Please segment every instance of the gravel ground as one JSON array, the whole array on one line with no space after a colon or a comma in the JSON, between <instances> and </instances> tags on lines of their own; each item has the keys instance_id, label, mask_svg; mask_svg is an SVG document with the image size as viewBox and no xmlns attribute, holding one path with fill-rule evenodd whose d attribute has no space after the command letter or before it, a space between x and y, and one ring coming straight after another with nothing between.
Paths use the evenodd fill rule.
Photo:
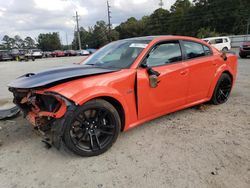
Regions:
<instances>
[{"instance_id":1,"label":"gravel ground","mask_svg":"<svg viewBox=\"0 0 250 188\"><path fill-rule=\"evenodd\" d=\"M177 187L204 188L208 187L215 188L250 188L250 182L250 65L250 59L239 59L239 65L238 78L229 100L226 104L216 106L208 104L191 108L167 115L140 126L120 135L117 141L109 151L100 156L88 158L82 158L64 151L59 151L54 148L46 149L39 136L34 133L28 122L20 117L10 120L0 121L0 187L6 188L11 187L94 187L98 188L107 187ZM18 63L14 62L8 63L0 63L0 88L6 88L6 84L16 76L29 71L39 70L49 67L81 61L79 56L74 58L63 58L40 60L33 62ZM1 89L0 98L6 98L10 96L7 91Z\"/></svg>"}]
</instances>

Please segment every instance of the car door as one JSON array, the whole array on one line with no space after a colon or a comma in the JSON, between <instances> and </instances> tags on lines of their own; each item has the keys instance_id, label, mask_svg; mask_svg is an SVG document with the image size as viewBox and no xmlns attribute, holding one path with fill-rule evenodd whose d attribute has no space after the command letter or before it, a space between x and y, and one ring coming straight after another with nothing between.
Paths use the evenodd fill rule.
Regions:
<instances>
[{"instance_id":1,"label":"car door","mask_svg":"<svg viewBox=\"0 0 250 188\"><path fill-rule=\"evenodd\" d=\"M137 94L138 114L139 120L153 115L172 111L176 108L180 106L185 104L186 100L188 80L188 75L189 73L185 63L182 60L182 54L180 45L178 41L167 41L155 45L144 60L143 63L147 64L147 68L142 68L142 67L137 70ZM160 74L157 78L158 85L155 87L150 86L150 78L149 69Z\"/></svg>"},{"instance_id":2,"label":"car door","mask_svg":"<svg viewBox=\"0 0 250 188\"><path fill-rule=\"evenodd\" d=\"M187 102L190 103L206 99L210 87L216 70L217 65L217 61L215 57L213 56L212 51L208 46L196 42L190 41L181 41L181 42L185 55L186 62L189 70L189 82L188 91Z\"/></svg>"}]
</instances>

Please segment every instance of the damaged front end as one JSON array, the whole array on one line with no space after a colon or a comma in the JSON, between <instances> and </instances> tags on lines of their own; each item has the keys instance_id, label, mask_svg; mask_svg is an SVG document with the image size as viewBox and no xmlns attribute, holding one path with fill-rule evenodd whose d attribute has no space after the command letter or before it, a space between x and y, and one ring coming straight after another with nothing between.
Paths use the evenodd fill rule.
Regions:
<instances>
[{"instance_id":1,"label":"damaged front end","mask_svg":"<svg viewBox=\"0 0 250 188\"><path fill-rule=\"evenodd\" d=\"M9 90L13 93L14 97L13 101L22 111L25 118L32 124L35 129L44 131L50 129L51 126L54 121L59 119L63 117L67 110L68 106L72 105L73 103L64 97L56 93L46 91L42 90L30 89L25 89L9 88Z\"/></svg>"},{"instance_id":2,"label":"damaged front end","mask_svg":"<svg viewBox=\"0 0 250 188\"><path fill-rule=\"evenodd\" d=\"M63 117L67 110L67 106L71 105L71 102L67 99L60 95L56 93L46 91L42 90L30 89L23 89L9 88L9 90L13 93L14 97L13 103L14 102L23 112L24 116L34 127L42 130L49 127L53 121L62 117Z\"/></svg>"},{"instance_id":3,"label":"damaged front end","mask_svg":"<svg viewBox=\"0 0 250 188\"><path fill-rule=\"evenodd\" d=\"M43 90L35 89L19 89L10 87L9 90L13 93L14 97L13 101L22 111L24 116L33 126L43 138L42 142L44 142L49 149L53 145L59 149L61 144L62 130L62 121L66 112L69 107L75 107L74 103L59 94Z\"/></svg>"}]
</instances>

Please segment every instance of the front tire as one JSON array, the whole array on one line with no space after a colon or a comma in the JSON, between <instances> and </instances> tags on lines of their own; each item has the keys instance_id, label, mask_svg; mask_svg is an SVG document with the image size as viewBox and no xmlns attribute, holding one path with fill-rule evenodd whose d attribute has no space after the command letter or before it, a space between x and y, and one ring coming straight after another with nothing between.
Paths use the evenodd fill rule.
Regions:
<instances>
[{"instance_id":1,"label":"front tire","mask_svg":"<svg viewBox=\"0 0 250 188\"><path fill-rule=\"evenodd\" d=\"M241 54L238 55L242 58L246 58L248 56Z\"/></svg>"},{"instance_id":2,"label":"front tire","mask_svg":"<svg viewBox=\"0 0 250 188\"><path fill-rule=\"evenodd\" d=\"M228 99L231 91L232 85L232 80L230 76L228 74L224 73L223 73L219 79L214 90L214 92L212 97L211 102L216 105L225 103Z\"/></svg>"},{"instance_id":3,"label":"front tire","mask_svg":"<svg viewBox=\"0 0 250 188\"><path fill-rule=\"evenodd\" d=\"M88 102L82 106L79 107L70 114L68 114L66 118L63 126L65 126L63 134L63 141L66 147L73 152L78 155L83 156L95 156L103 153L109 149L113 144L116 140L118 136L121 129L121 121L118 113L114 106L108 102L104 100L100 99L96 99Z\"/></svg>"}]
</instances>

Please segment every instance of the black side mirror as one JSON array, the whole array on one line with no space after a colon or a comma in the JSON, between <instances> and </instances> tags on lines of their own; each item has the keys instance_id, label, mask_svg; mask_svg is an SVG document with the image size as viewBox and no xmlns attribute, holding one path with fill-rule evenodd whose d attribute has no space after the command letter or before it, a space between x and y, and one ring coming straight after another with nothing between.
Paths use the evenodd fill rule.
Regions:
<instances>
[{"instance_id":1,"label":"black side mirror","mask_svg":"<svg viewBox=\"0 0 250 188\"><path fill-rule=\"evenodd\" d=\"M223 51L222 52L221 56L224 61L227 61L227 57L226 53L228 52Z\"/></svg>"},{"instance_id":2,"label":"black side mirror","mask_svg":"<svg viewBox=\"0 0 250 188\"><path fill-rule=\"evenodd\" d=\"M161 74L150 67L149 68L148 66L147 71L149 75L149 76L154 75L157 77Z\"/></svg>"},{"instance_id":3,"label":"black side mirror","mask_svg":"<svg viewBox=\"0 0 250 188\"><path fill-rule=\"evenodd\" d=\"M149 76L149 83L151 88L155 88L157 87L159 82L161 82L158 80L158 76L160 75L160 73L156 71L151 67L148 66L146 62L146 58L141 65L141 67L146 69Z\"/></svg>"}]
</instances>

